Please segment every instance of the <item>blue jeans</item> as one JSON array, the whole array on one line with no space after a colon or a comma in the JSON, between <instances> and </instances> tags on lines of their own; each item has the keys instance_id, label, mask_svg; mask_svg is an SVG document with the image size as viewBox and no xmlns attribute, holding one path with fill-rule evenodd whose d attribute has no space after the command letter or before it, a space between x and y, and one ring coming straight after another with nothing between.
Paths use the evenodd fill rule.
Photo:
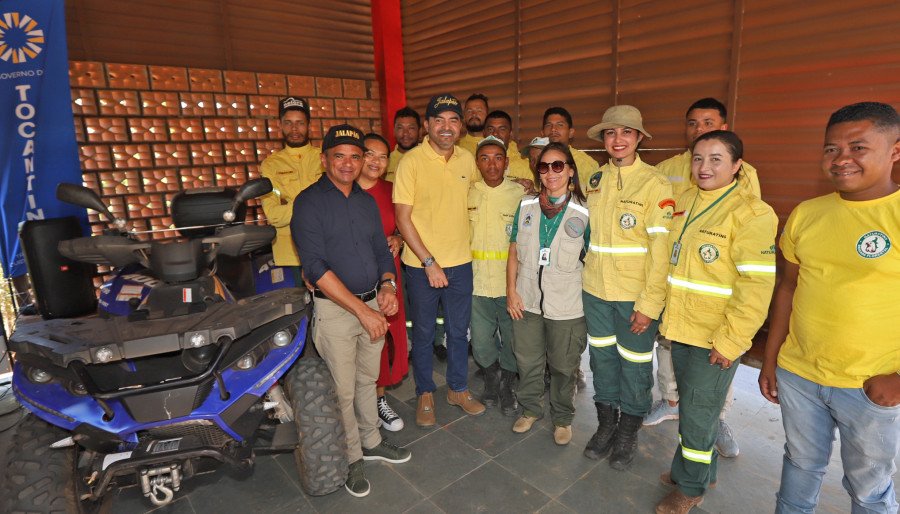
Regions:
<instances>
[{"instance_id":1,"label":"blue jeans","mask_svg":"<svg viewBox=\"0 0 900 514\"><path fill-rule=\"evenodd\" d=\"M878 406L869 400L862 389L827 387L816 384L784 369L777 368L777 382L786 440L780 489L777 495L776 513L814 513L822 482L831 455L836 427L841 437L841 455L844 472L843 485L852 498L851 510L852 514L875 513L897 513L898 507L892 477L896 469L894 462L900 448L900 406L890 407Z\"/></svg>"},{"instance_id":2,"label":"blue jeans","mask_svg":"<svg viewBox=\"0 0 900 514\"><path fill-rule=\"evenodd\" d=\"M412 362L417 395L435 391L436 387L432 377L433 371L433 342L439 301L444 307L444 328L447 335L447 382L450 389L458 392L467 390L468 341L467 334L471 316L473 287L473 276L471 263L443 269L449 283L446 288L431 288L423 268L407 267L407 290L410 303L410 318L413 322L412 341Z\"/></svg>"}]
</instances>

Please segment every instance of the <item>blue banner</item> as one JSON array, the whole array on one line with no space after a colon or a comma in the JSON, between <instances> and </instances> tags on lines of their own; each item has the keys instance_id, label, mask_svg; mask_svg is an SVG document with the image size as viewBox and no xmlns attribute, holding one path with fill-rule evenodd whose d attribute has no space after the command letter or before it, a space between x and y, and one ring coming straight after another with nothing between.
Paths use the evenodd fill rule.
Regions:
<instances>
[{"instance_id":1,"label":"blue banner","mask_svg":"<svg viewBox=\"0 0 900 514\"><path fill-rule=\"evenodd\" d=\"M18 238L18 226L23 221L75 215L86 223L86 211L55 200L55 189L59 182L83 183L75 135L69 83L64 8L64 0L0 0L0 172L0 219L3 238L1 255L4 273L8 278L25 274L26 269Z\"/></svg>"}]
</instances>

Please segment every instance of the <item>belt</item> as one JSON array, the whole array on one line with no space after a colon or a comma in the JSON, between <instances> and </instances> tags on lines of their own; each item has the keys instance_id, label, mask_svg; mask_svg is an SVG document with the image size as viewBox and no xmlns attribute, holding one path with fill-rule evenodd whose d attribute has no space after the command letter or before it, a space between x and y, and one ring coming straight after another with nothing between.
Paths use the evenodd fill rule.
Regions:
<instances>
[{"instance_id":1,"label":"belt","mask_svg":"<svg viewBox=\"0 0 900 514\"><path fill-rule=\"evenodd\" d=\"M369 291L359 294L354 294L352 295L364 302L367 302L373 299L377 296L378 286ZM313 294L315 298L329 299L321 290L315 289Z\"/></svg>"}]
</instances>

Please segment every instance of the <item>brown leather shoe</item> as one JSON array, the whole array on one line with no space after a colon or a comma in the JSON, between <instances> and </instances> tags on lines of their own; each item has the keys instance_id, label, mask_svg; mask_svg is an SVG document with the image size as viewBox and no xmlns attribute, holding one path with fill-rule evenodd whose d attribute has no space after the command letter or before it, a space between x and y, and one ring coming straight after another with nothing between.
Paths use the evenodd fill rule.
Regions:
<instances>
[{"instance_id":1,"label":"brown leather shoe","mask_svg":"<svg viewBox=\"0 0 900 514\"><path fill-rule=\"evenodd\" d=\"M688 496L684 494L677 488L672 491L657 505L655 510L657 514L687 514L696 506L702 505L703 500L703 496Z\"/></svg>"},{"instance_id":2,"label":"brown leather shoe","mask_svg":"<svg viewBox=\"0 0 900 514\"><path fill-rule=\"evenodd\" d=\"M512 431L516 433L526 433L531 429L533 425L540 418L528 416L524 414L517 419L512 427Z\"/></svg>"},{"instance_id":3,"label":"brown leather shoe","mask_svg":"<svg viewBox=\"0 0 900 514\"><path fill-rule=\"evenodd\" d=\"M466 414L474 416L482 415L485 411L485 406L481 403L473 398L468 390L459 392L448 390L447 400L448 404L458 406L462 408Z\"/></svg>"},{"instance_id":4,"label":"brown leather shoe","mask_svg":"<svg viewBox=\"0 0 900 514\"><path fill-rule=\"evenodd\" d=\"M672 480L670 470L660 475L659 479L662 484L668 486L676 486L677 484ZM713 481L708 484L708 489L713 489L717 486L717 481Z\"/></svg>"},{"instance_id":5,"label":"brown leather shoe","mask_svg":"<svg viewBox=\"0 0 900 514\"><path fill-rule=\"evenodd\" d=\"M428 428L434 426L436 422L434 410L434 402L432 393L424 393L418 397L418 402L416 412L416 424L422 428Z\"/></svg>"},{"instance_id":6,"label":"brown leather shoe","mask_svg":"<svg viewBox=\"0 0 900 514\"><path fill-rule=\"evenodd\" d=\"M573 432L571 425L567 426L556 426L554 430L554 440L556 444L561 446L569 444L572 438Z\"/></svg>"}]
</instances>

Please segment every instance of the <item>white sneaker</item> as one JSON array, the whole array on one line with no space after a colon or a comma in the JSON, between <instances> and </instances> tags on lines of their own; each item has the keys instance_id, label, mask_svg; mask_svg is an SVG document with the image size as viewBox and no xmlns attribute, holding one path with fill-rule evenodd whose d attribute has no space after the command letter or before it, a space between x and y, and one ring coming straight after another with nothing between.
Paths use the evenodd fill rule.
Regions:
<instances>
[{"instance_id":1,"label":"white sneaker","mask_svg":"<svg viewBox=\"0 0 900 514\"><path fill-rule=\"evenodd\" d=\"M739 456L739 447L734 437L734 435L730 427L725 421L720 419L718 426L718 431L715 446L720 456L728 458L733 458Z\"/></svg>"},{"instance_id":2,"label":"white sneaker","mask_svg":"<svg viewBox=\"0 0 900 514\"><path fill-rule=\"evenodd\" d=\"M377 408L379 417L378 426L383 427L389 431L395 432L404 429L404 422L388 404L385 397L382 396L377 399Z\"/></svg>"},{"instance_id":3,"label":"white sneaker","mask_svg":"<svg viewBox=\"0 0 900 514\"><path fill-rule=\"evenodd\" d=\"M649 414L644 418L643 425L646 426L655 426L666 420L675 420L679 419L679 413L678 406L670 406L667 400L664 399L657 402L652 408Z\"/></svg>"}]
</instances>

